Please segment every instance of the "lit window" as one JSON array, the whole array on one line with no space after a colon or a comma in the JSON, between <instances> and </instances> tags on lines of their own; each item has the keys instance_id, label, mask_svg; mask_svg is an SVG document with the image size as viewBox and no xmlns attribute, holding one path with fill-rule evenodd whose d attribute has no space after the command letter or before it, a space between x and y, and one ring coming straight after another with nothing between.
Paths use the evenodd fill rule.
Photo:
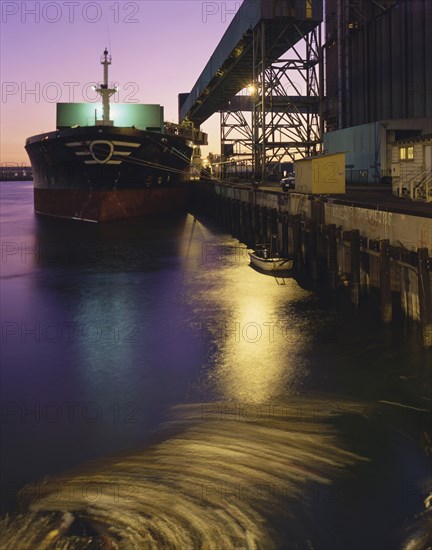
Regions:
<instances>
[{"instance_id":1,"label":"lit window","mask_svg":"<svg viewBox=\"0 0 432 550\"><path fill-rule=\"evenodd\" d=\"M414 158L414 146L410 146L406 147L400 147L399 152L399 159L402 160L413 160Z\"/></svg>"}]
</instances>

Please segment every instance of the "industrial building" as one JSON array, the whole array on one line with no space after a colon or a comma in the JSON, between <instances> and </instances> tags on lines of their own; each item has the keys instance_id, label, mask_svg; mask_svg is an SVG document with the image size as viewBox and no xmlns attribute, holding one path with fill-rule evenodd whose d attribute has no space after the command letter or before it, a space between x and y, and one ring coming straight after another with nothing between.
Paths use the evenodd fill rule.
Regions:
<instances>
[{"instance_id":1,"label":"industrial building","mask_svg":"<svg viewBox=\"0 0 432 550\"><path fill-rule=\"evenodd\" d=\"M427 149L423 151L421 164L416 165L418 173L407 182L400 183L406 171L394 166L393 145L401 140L419 138L432 133L432 0L274 0L244 0L217 48L190 93L180 95L179 119L198 126L217 110L221 118L221 157L223 166L240 166L249 163L257 181L265 182L282 174L281 163L323 153L346 153L346 182L371 184L392 183L395 195L400 187L419 186L418 190L398 194L432 201L432 185L430 157Z\"/></svg>"},{"instance_id":2,"label":"industrial building","mask_svg":"<svg viewBox=\"0 0 432 550\"><path fill-rule=\"evenodd\" d=\"M326 130L323 137L324 147L328 153L346 151L346 165L347 181L372 183L389 182L395 177L394 190L400 186L406 170L397 166L400 159L393 156L394 145L402 140L418 138L432 133L432 32L432 2L428 0L326 0L325 60L326 92L324 114ZM421 154L422 161L416 165L418 184L431 177L430 154L426 151Z\"/></svg>"},{"instance_id":3,"label":"industrial building","mask_svg":"<svg viewBox=\"0 0 432 550\"><path fill-rule=\"evenodd\" d=\"M392 177L393 191L396 196L409 198L413 200L424 200L431 201L429 196L431 177L432 155L432 134L429 134L394 142L392 148Z\"/></svg>"}]
</instances>

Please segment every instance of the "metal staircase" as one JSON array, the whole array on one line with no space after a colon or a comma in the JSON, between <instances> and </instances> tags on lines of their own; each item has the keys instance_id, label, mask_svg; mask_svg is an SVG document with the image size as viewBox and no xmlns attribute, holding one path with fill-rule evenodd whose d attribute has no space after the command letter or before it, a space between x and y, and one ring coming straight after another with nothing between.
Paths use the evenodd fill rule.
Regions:
<instances>
[{"instance_id":1,"label":"metal staircase","mask_svg":"<svg viewBox=\"0 0 432 550\"><path fill-rule=\"evenodd\" d=\"M432 169L422 171L419 182L415 184L411 183L412 191L412 196L413 200L419 200L432 203Z\"/></svg>"},{"instance_id":2,"label":"metal staircase","mask_svg":"<svg viewBox=\"0 0 432 550\"><path fill-rule=\"evenodd\" d=\"M432 202L432 169L425 169L417 173L409 179L403 180L401 177L399 184L399 197L419 201L428 202Z\"/></svg>"}]
</instances>

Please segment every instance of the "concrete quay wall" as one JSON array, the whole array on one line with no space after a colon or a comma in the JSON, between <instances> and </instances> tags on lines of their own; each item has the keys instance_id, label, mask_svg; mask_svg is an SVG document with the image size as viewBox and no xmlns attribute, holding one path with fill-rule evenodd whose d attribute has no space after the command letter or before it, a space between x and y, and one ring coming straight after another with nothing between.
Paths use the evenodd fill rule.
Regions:
<instances>
[{"instance_id":1,"label":"concrete quay wall","mask_svg":"<svg viewBox=\"0 0 432 550\"><path fill-rule=\"evenodd\" d=\"M420 324L423 344L427 347L432 346L432 218L391 211L387 208L383 210L368 208L338 199L294 193L283 193L203 181L193 186L192 195L192 209L198 213L204 213L213 217L228 231L252 248L257 243L270 242L271 235L277 234L280 255L294 257L296 271L307 271L313 279L327 282L334 291L340 286L349 287L352 304L357 307L373 289L378 289L380 296L380 309L382 322L392 321L394 308L398 303L405 315Z\"/></svg>"},{"instance_id":2,"label":"concrete quay wall","mask_svg":"<svg viewBox=\"0 0 432 550\"><path fill-rule=\"evenodd\" d=\"M219 195L268 208L274 208L281 212L286 212L290 214L300 214L307 219L311 219L312 202L322 202L324 210L324 224L334 224L344 230L358 229L361 236L374 240L389 239L391 245L403 247L414 252L419 248L427 248L430 256L432 256L432 218L394 212L378 208L374 209L352 204L341 204L329 198L323 198L296 193L284 193L255 190L248 190L222 184L215 184L215 191Z\"/></svg>"}]
</instances>

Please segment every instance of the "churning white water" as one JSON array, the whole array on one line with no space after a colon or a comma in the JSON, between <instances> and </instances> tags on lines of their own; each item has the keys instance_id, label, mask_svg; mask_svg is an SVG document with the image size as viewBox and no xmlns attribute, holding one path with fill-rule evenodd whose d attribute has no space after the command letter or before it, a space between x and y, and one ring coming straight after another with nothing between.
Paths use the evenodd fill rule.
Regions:
<instances>
[{"instance_id":1,"label":"churning white water","mask_svg":"<svg viewBox=\"0 0 432 550\"><path fill-rule=\"evenodd\" d=\"M277 516L290 525L293 548L313 547L308 540L309 521L307 511L314 493L309 487L328 486L346 474L347 470L361 458L343 448L331 420L335 414L360 412L364 409L354 403L320 404L319 413L315 403L300 399L272 407L258 418L242 414L241 410L195 405L177 407L167 428L176 432L148 449L92 466L87 470L45 481L26 488L21 495L27 507L18 517L3 519L3 549L69 548L180 549L263 549L280 548L281 541L270 519Z\"/></svg>"}]
</instances>

